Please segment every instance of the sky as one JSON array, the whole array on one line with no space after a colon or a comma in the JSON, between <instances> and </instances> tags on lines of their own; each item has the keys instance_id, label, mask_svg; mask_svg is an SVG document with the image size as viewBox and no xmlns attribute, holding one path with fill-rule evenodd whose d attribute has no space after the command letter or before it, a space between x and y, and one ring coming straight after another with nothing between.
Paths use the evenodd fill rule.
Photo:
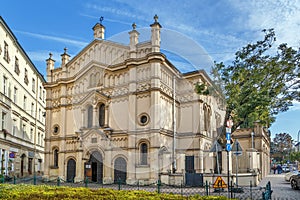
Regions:
<instances>
[{"instance_id":1,"label":"sky","mask_svg":"<svg viewBox=\"0 0 300 200\"><path fill-rule=\"evenodd\" d=\"M68 47L68 54L74 56L93 40L93 33L92 28L99 20L102 15L104 19L102 23L106 28L105 39L127 44L129 40L128 33L132 28L132 23L136 23L137 29L140 33L140 41L150 40L149 25L153 23L153 16L157 13L159 22L162 26L162 37L161 44L162 52L183 72L192 71L196 69L204 69L209 75L213 61L230 64L234 58L234 53L249 43L253 43L263 38L262 29L274 28L277 40L275 45L286 43L296 49L300 46L300 0L163 0L145 0L141 1L135 0L112 0L108 1L102 0L53 0L49 1L33 0L28 1L18 0L0 0L0 14L4 19L17 38L19 42L39 71L46 77L46 61L51 51L58 67L64 47ZM276 118L276 122L270 127L272 137L281 132L289 133L296 142L300 131L300 102L294 102L294 106L284 113L279 114Z\"/></svg>"}]
</instances>

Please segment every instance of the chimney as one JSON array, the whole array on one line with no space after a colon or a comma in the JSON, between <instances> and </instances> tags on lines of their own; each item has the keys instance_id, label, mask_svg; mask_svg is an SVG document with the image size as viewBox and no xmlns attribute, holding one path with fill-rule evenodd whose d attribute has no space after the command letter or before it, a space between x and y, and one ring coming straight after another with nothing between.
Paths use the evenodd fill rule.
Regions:
<instances>
[{"instance_id":1,"label":"chimney","mask_svg":"<svg viewBox=\"0 0 300 200\"><path fill-rule=\"evenodd\" d=\"M68 63L70 58L70 55L67 54L67 49L65 46L64 51L64 52L65 53L61 54L61 56L62 64L61 62L62 67Z\"/></svg>"},{"instance_id":2,"label":"chimney","mask_svg":"<svg viewBox=\"0 0 300 200\"><path fill-rule=\"evenodd\" d=\"M104 39L105 27L102 25L103 17L100 17L100 24L99 22L95 24L94 28L93 26L94 35L94 39Z\"/></svg>"},{"instance_id":3,"label":"chimney","mask_svg":"<svg viewBox=\"0 0 300 200\"><path fill-rule=\"evenodd\" d=\"M54 70L55 59L54 61L52 58L52 53L49 53L49 57L46 61L47 69L46 67L47 75L47 81L50 82L51 80L52 74L52 70Z\"/></svg>"},{"instance_id":4,"label":"chimney","mask_svg":"<svg viewBox=\"0 0 300 200\"><path fill-rule=\"evenodd\" d=\"M152 52L160 52L160 42L161 38L160 37L160 29L163 27L159 24L158 20L158 16L156 14L154 17L154 23L150 25L151 29L151 38Z\"/></svg>"},{"instance_id":5,"label":"chimney","mask_svg":"<svg viewBox=\"0 0 300 200\"><path fill-rule=\"evenodd\" d=\"M136 53L137 49L136 45L138 44L138 39L139 33L140 32L136 31L136 25L134 22L132 25L133 30L129 32L130 38L130 45L129 43L130 49L130 58L136 58Z\"/></svg>"}]
</instances>

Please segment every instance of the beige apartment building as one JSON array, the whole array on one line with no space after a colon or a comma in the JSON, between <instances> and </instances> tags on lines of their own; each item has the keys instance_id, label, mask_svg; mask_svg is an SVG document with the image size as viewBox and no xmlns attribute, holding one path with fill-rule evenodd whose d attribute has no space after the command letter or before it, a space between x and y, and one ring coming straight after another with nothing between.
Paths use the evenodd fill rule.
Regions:
<instances>
[{"instance_id":1,"label":"beige apartment building","mask_svg":"<svg viewBox=\"0 0 300 200\"><path fill-rule=\"evenodd\" d=\"M224 120L225 111L222 96L218 94L205 96L196 94L194 88L196 83L204 83L210 86L214 85L204 70L181 73L160 50L161 27L156 15L151 26L151 37L149 41L139 42L139 34L134 23L129 33L130 43L126 45L104 39L105 26L98 22L93 28L94 40L71 59L66 50L61 54L61 66L56 67L51 54L47 61L47 82L44 86L47 92L46 105L45 167L44 179L55 179L59 177L67 181L82 181L86 178L94 182L101 182L108 184L118 180L125 181L129 184L144 183L152 183L160 179L165 183L175 183L182 180L187 173L211 173L216 164L215 156L210 151L212 145Z\"/></svg>"},{"instance_id":2,"label":"beige apartment building","mask_svg":"<svg viewBox=\"0 0 300 200\"><path fill-rule=\"evenodd\" d=\"M0 15L0 115L1 119L0 128L0 173L3 175L22 177L33 174L36 172L41 174L44 169L44 148L45 126L45 91L43 85L45 81L43 77L38 71L27 55L2 17Z\"/></svg>"}]
</instances>

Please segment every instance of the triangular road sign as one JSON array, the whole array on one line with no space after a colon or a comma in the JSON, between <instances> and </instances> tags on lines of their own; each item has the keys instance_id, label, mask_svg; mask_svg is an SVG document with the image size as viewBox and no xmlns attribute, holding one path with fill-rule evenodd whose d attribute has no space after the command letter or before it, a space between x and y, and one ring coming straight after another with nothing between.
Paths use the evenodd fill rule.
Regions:
<instances>
[{"instance_id":1,"label":"triangular road sign","mask_svg":"<svg viewBox=\"0 0 300 200\"><path fill-rule=\"evenodd\" d=\"M243 150L240 144L237 139L236 139L232 145L232 151L240 152L244 151Z\"/></svg>"},{"instance_id":2,"label":"triangular road sign","mask_svg":"<svg viewBox=\"0 0 300 200\"><path fill-rule=\"evenodd\" d=\"M215 141L211 149L210 148L210 152L221 152L223 150L221 145L216 141Z\"/></svg>"},{"instance_id":3,"label":"triangular road sign","mask_svg":"<svg viewBox=\"0 0 300 200\"><path fill-rule=\"evenodd\" d=\"M213 188L227 188L227 185L221 177L222 176L218 176L213 185Z\"/></svg>"}]
</instances>

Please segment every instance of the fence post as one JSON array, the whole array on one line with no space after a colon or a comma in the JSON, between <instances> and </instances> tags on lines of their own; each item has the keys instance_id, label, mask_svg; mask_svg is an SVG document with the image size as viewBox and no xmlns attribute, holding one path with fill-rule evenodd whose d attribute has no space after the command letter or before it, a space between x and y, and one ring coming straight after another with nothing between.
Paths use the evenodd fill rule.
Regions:
<instances>
[{"instance_id":1,"label":"fence post","mask_svg":"<svg viewBox=\"0 0 300 200\"><path fill-rule=\"evenodd\" d=\"M86 177L85 180L85 187L88 187L88 177Z\"/></svg>"},{"instance_id":2,"label":"fence post","mask_svg":"<svg viewBox=\"0 0 300 200\"><path fill-rule=\"evenodd\" d=\"M266 191L262 193L263 200L267 200L271 199L271 195L273 191L271 189L271 185L270 180L266 185L266 190L265 188Z\"/></svg>"},{"instance_id":3,"label":"fence post","mask_svg":"<svg viewBox=\"0 0 300 200\"><path fill-rule=\"evenodd\" d=\"M14 176L13 179L13 184L16 184L16 176Z\"/></svg>"},{"instance_id":4,"label":"fence post","mask_svg":"<svg viewBox=\"0 0 300 200\"><path fill-rule=\"evenodd\" d=\"M36 184L36 174L34 172L34 175L33 180L35 186Z\"/></svg>"},{"instance_id":5,"label":"fence post","mask_svg":"<svg viewBox=\"0 0 300 200\"><path fill-rule=\"evenodd\" d=\"M206 192L206 196L208 196L208 183L206 179L205 188Z\"/></svg>"},{"instance_id":6,"label":"fence post","mask_svg":"<svg viewBox=\"0 0 300 200\"><path fill-rule=\"evenodd\" d=\"M250 181L250 199L252 200L252 181Z\"/></svg>"},{"instance_id":7,"label":"fence post","mask_svg":"<svg viewBox=\"0 0 300 200\"><path fill-rule=\"evenodd\" d=\"M57 177L57 186L60 186L60 179L61 178Z\"/></svg>"},{"instance_id":8,"label":"fence post","mask_svg":"<svg viewBox=\"0 0 300 200\"><path fill-rule=\"evenodd\" d=\"M160 193L160 190L161 182L162 181L158 180L157 185L157 192Z\"/></svg>"},{"instance_id":9,"label":"fence post","mask_svg":"<svg viewBox=\"0 0 300 200\"><path fill-rule=\"evenodd\" d=\"M121 179L119 177L118 182L118 190L121 190Z\"/></svg>"},{"instance_id":10,"label":"fence post","mask_svg":"<svg viewBox=\"0 0 300 200\"><path fill-rule=\"evenodd\" d=\"M230 196L231 194L230 198L233 198L233 181L231 179L230 184L231 189L231 193Z\"/></svg>"},{"instance_id":11,"label":"fence post","mask_svg":"<svg viewBox=\"0 0 300 200\"><path fill-rule=\"evenodd\" d=\"M181 190L181 194L183 197L183 181L181 179L181 186L180 184Z\"/></svg>"}]
</instances>

